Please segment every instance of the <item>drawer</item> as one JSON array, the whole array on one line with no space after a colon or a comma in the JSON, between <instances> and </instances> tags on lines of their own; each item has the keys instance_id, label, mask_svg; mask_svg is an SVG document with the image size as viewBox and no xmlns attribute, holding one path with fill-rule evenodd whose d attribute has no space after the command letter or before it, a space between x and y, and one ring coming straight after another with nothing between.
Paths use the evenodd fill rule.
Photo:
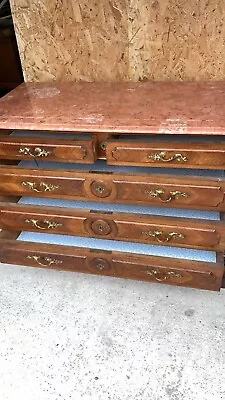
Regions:
<instances>
[{"instance_id":1,"label":"drawer","mask_svg":"<svg viewBox=\"0 0 225 400\"><path fill-rule=\"evenodd\" d=\"M157 173L141 174L116 173L111 173L105 167L98 171L91 172L88 165L88 171L78 169L73 164L73 169L69 170L61 169L62 165L57 163L54 170L12 167L0 167L0 195L27 195L43 197L86 200L121 203L131 204L163 206L165 207L188 208L224 211L225 207L224 194L225 196L225 183L223 177L186 176L186 169L184 174L163 174ZM50 163L43 163L44 166L48 165L48 169ZM34 166L32 162L30 165Z\"/></svg>"},{"instance_id":2,"label":"drawer","mask_svg":"<svg viewBox=\"0 0 225 400\"><path fill-rule=\"evenodd\" d=\"M23 160L30 159L54 161L77 163L86 163L90 164L95 162L96 158L96 141L94 136L87 135L87 138L80 135L63 134L66 139L62 139L63 135L52 135L48 134L44 135L40 133L36 135L31 132L25 135L26 134L1 135L0 138L0 158L4 159Z\"/></svg>"},{"instance_id":3,"label":"drawer","mask_svg":"<svg viewBox=\"0 0 225 400\"><path fill-rule=\"evenodd\" d=\"M164 217L157 215L148 215L110 211L110 206L108 212L102 210L101 204L98 210L84 209L80 208L75 201L69 206L73 208L62 207L65 202L61 201L61 207L54 207L54 202L49 198L45 203L49 206L43 205L32 205L33 199L30 199L31 205L22 204L0 203L0 227L5 230L39 232L45 232L51 234L56 234L75 235L83 237L89 237L102 238L110 240L131 241L142 243L189 248L222 251L225 249L225 221L210 221L198 219L172 217L168 216ZM87 206L92 207L90 201Z\"/></svg>"},{"instance_id":4,"label":"drawer","mask_svg":"<svg viewBox=\"0 0 225 400\"><path fill-rule=\"evenodd\" d=\"M215 137L213 141L209 138L198 138L182 137L182 136L174 138L150 137L148 136L139 138L125 137L127 138L122 137L111 139L106 142L106 158L109 165L130 165L156 167L189 168L212 169L218 169L225 170L225 143L224 138L219 137Z\"/></svg>"},{"instance_id":5,"label":"drawer","mask_svg":"<svg viewBox=\"0 0 225 400\"><path fill-rule=\"evenodd\" d=\"M221 253L216 254L215 257L211 255L205 257L214 260L210 262L187 259L181 259L169 257L164 257L135 253L136 248L132 245L133 253L115 251L116 246L108 246L108 250L98 250L98 242L93 249L85 247L88 243L86 238L83 245L79 239L57 235L22 233L17 240L3 239L0 240L0 262L4 263L63 270L109 276L146 281L150 282L212 290L220 290L224 271L224 266ZM195 258L198 258L199 253L211 253L196 251ZM188 250L190 258L194 251ZM44 238L50 236L51 240ZM64 246L57 243L65 243ZM40 242L46 240L48 242Z\"/></svg>"}]
</instances>

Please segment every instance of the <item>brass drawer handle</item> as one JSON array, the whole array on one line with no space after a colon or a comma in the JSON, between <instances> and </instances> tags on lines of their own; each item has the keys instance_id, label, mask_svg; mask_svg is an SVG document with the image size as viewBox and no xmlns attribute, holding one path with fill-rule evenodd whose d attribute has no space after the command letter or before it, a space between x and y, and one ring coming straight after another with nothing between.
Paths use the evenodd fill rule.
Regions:
<instances>
[{"instance_id":1,"label":"brass drawer handle","mask_svg":"<svg viewBox=\"0 0 225 400\"><path fill-rule=\"evenodd\" d=\"M170 202L175 199L179 199L179 197L183 197L188 198L189 196L187 193L179 191L170 191L170 196L166 199L163 198L164 194L165 194L165 190L163 189L157 189L153 190L146 190L145 193L146 194L156 198L159 198L161 202L165 202L164 203Z\"/></svg>"},{"instance_id":2,"label":"brass drawer handle","mask_svg":"<svg viewBox=\"0 0 225 400\"><path fill-rule=\"evenodd\" d=\"M39 147L35 147L34 152L33 154L32 151L29 147L19 148L19 154L28 155L32 157L46 157L50 155L51 153L51 151L46 150Z\"/></svg>"},{"instance_id":3,"label":"brass drawer handle","mask_svg":"<svg viewBox=\"0 0 225 400\"><path fill-rule=\"evenodd\" d=\"M32 224L35 227L41 230L55 229L55 228L59 227L63 226L61 225L63 224L52 221L52 222L48 220L45 219L45 220L39 222L39 220L33 219L26 219L25 222L26 223ZM44 227L41 225L46 224L46 226Z\"/></svg>"},{"instance_id":4,"label":"brass drawer handle","mask_svg":"<svg viewBox=\"0 0 225 400\"><path fill-rule=\"evenodd\" d=\"M61 263L63 262L55 259L53 259L49 257L41 257L36 255L31 255L33 256L28 255L27 258L28 259L34 260L35 261L40 265L45 267L55 264L55 265L59 264L63 264ZM43 259L46 262L44 263L39 260Z\"/></svg>"},{"instance_id":5,"label":"brass drawer handle","mask_svg":"<svg viewBox=\"0 0 225 400\"><path fill-rule=\"evenodd\" d=\"M143 231L142 234L146 236L149 236L155 238L157 242L162 243L166 243L176 238L183 239L186 237L183 234L175 232L171 232L167 234L167 237L165 233L166 232L160 231Z\"/></svg>"},{"instance_id":6,"label":"brass drawer handle","mask_svg":"<svg viewBox=\"0 0 225 400\"><path fill-rule=\"evenodd\" d=\"M161 282L169 279L172 278L182 279L184 275L180 273L176 273L172 271L164 272L163 272L159 270L151 269L153 270L146 270L140 271L143 273L147 275L149 275L155 278L155 280Z\"/></svg>"},{"instance_id":7,"label":"brass drawer handle","mask_svg":"<svg viewBox=\"0 0 225 400\"><path fill-rule=\"evenodd\" d=\"M24 181L20 184L23 186L27 187L32 190L39 193L46 192L50 192L55 190L59 188L59 186L45 183L46 182L41 182L40 185L40 189L36 188L36 183L34 182Z\"/></svg>"},{"instance_id":8,"label":"brass drawer handle","mask_svg":"<svg viewBox=\"0 0 225 400\"><path fill-rule=\"evenodd\" d=\"M163 162L169 162L174 161L183 162L187 162L188 160L188 158L187 157L182 155L181 153L177 153L172 156L168 158L166 158L168 154L168 152L166 151L161 151L160 153L150 154L149 153L148 158L154 161Z\"/></svg>"}]
</instances>

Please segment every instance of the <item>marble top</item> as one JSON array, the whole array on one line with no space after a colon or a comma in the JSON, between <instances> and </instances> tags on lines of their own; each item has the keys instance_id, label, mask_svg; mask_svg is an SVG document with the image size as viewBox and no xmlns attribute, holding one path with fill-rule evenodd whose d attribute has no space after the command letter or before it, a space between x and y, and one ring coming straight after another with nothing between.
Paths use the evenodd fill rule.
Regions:
<instances>
[{"instance_id":1,"label":"marble top","mask_svg":"<svg viewBox=\"0 0 225 400\"><path fill-rule=\"evenodd\" d=\"M103 132L156 134L194 134L225 135L225 82L175 82L97 83L71 82L65 83L53 82L51 83L24 83L11 92L0 100L0 128L4 129L61 131L68 132Z\"/></svg>"}]
</instances>

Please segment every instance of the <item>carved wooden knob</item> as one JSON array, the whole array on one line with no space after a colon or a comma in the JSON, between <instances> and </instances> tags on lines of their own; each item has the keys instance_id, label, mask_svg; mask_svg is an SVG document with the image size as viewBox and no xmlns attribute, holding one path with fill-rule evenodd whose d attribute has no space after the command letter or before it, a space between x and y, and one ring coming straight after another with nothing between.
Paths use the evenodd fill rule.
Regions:
<instances>
[{"instance_id":1,"label":"carved wooden knob","mask_svg":"<svg viewBox=\"0 0 225 400\"><path fill-rule=\"evenodd\" d=\"M109 184L105 182L100 180L96 180L91 183L91 190L92 194L93 194L98 197L103 198L108 197L111 193L112 190Z\"/></svg>"},{"instance_id":2,"label":"carved wooden knob","mask_svg":"<svg viewBox=\"0 0 225 400\"><path fill-rule=\"evenodd\" d=\"M109 261L105 259L101 258L96 258L91 261L91 263L92 267L100 272L103 271L107 271L111 269L111 267Z\"/></svg>"},{"instance_id":3,"label":"carved wooden knob","mask_svg":"<svg viewBox=\"0 0 225 400\"><path fill-rule=\"evenodd\" d=\"M111 227L107 221L101 219L97 219L91 224L91 228L94 233L98 235L109 235L107 234L111 233Z\"/></svg>"}]
</instances>

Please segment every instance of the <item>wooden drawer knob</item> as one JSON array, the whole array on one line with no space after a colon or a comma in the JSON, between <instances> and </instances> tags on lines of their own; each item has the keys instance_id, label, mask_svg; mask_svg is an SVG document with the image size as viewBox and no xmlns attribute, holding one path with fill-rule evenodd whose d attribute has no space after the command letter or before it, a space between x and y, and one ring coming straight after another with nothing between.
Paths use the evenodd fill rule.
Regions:
<instances>
[{"instance_id":1,"label":"wooden drawer knob","mask_svg":"<svg viewBox=\"0 0 225 400\"><path fill-rule=\"evenodd\" d=\"M96 258L91 261L91 266L95 269L99 271L103 271L110 270L111 268L109 261L105 259L101 258Z\"/></svg>"},{"instance_id":2,"label":"wooden drawer knob","mask_svg":"<svg viewBox=\"0 0 225 400\"><path fill-rule=\"evenodd\" d=\"M105 182L100 180L96 180L91 183L91 190L92 194L93 194L98 197L103 198L108 197L111 193L112 190L109 184Z\"/></svg>"},{"instance_id":3,"label":"wooden drawer knob","mask_svg":"<svg viewBox=\"0 0 225 400\"><path fill-rule=\"evenodd\" d=\"M91 228L94 233L98 235L107 235L111 233L111 227L107 221L100 219L98 219L91 224Z\"/></svg>"}]
</instances>

